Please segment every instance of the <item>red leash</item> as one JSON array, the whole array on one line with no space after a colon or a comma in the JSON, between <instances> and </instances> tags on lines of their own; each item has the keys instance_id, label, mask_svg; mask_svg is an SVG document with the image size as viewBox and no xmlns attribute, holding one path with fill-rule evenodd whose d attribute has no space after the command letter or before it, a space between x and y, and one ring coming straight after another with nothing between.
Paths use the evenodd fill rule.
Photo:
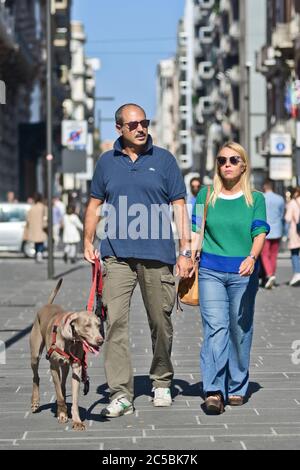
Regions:
<instances>
[{"instance_id":1,"label":"red leash","mask_svg":"<svg viewBox=\"0 0 300 470\"><path fill-rule=\"evenodd\" d=\"M92 312L94 311L94 307L95 297L96 293L101 296L102 296L103 283L101 265L100 260L96 257L95 262L92 266L92 284L90 292L87 306L87 310L88 312Z\"/></svg>"}]
</instances>

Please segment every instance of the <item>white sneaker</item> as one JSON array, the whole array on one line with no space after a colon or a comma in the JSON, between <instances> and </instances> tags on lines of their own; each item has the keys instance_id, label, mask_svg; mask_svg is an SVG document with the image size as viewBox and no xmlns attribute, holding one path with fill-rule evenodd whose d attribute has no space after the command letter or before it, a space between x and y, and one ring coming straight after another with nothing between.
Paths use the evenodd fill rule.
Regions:
<instances>
[{"instance_id":1,"label":"white sneaker","mask_svg":"<svg viewBox=\"0 0 300 470\"><path fill-rule=\"evenodd\" d=\"M300 273L295 273L292 279L289 284L291 286L295 286L299 284L300 282Z\"/></svg>"},{"instance_id":2,"label":"white sneaker","mask_svg":"<svg viewBox=\"0 0 300 470\"><path fill-rule=\"evenodd\" d=\"M100 415L103 417L111 418L115 417L119 417L123 415L128 415L133 413L134 412L134 408L132 403L124 396L120 396L112 401L106 408L102 409Z\"/></svg>"},{"instance_id":3,"label":"white sneaker","mask_svg":"<svg viewBox=\"0 0 300 470\"><path fill-rule=\"evenodd\" d=\"M273 275L269 277L265 285L265 289L272 289L273 285L274 286L276 279L277 278Z\"/></svg>"},{"instance_id":4,"label":"white sneaker","mask_svg":"<svg viewBox=\"0 0 300 470\"><path fill-rule=\"evenodd\" d=\"M171 406L172 404L172 400L171 395L170 388L155 388L153 389L154 393L153 405L159 407L164 407Z\"/></svg>"},{"instance_id":5,"label":"white sneaker","mask_svg":"<svg viewBox=\"0 0 300 470\"><path fill-rule=\"evenodd\" d=\"M37 263L41 263L43 260L43 254L40 252L39 251L36 255L36 261Z\"/></svg>"}]
</instances>

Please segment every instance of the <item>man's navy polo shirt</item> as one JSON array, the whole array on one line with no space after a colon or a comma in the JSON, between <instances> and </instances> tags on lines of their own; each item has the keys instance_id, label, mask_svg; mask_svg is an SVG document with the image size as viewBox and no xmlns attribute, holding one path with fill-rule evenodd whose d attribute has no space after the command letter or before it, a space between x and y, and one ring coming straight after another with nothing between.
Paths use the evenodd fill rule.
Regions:
<instances>
[{"instance_id":1,"label":"man's navy polo shirt","mask_svg":"<svg viewBox=\"0 0 300 470\"><path fill-rule=\"evenodd\" d=\"M113 236L108 228L108 234L101 242L101 257L114 256L118 258L129 258L158 260L164 263L174 265L176 261L175 245L171 227L169 204L173 201L186 198L186 190L184 181L174 156L168 151L153 145L151 136L149 136L145 152L134 162L122 152L122 137L115 142L113 150L103 154L97 163L91 187L91 197L105 201L105 206L113 207L115 212L115 232ZM162 227L162 218L160 215L157 223L153 223L154 218L150 215L159 213L158 208L162 204L168 217L163 217L164 223ZM128 236L132 227L138 224L134 233L140 232L139 236ZM139 216L144 213L143 223L137 224ZM134 204L143 205L142 212ZM166 224L170 235L166 240ZM107 220L111 222L111 214ZM125 200L127 204L128 210L126 210Z\"/></svg>"}]
</instances>

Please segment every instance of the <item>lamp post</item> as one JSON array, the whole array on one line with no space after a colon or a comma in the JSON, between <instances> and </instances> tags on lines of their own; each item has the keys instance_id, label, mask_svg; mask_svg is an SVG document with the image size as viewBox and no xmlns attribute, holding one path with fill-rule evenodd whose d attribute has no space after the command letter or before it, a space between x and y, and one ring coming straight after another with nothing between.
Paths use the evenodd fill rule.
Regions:
<instances>
[{"instance_id":1,"label":"lamp post","mask_svg":"<svg viewBox=\"0 0 300 470\"><path fill-rule=\"evenodd\" d=\"M246 135L247 135L247 152L251 158L251 105L251 69L252 65L251 62L247 62L245 65L247 77L247 95L245 99L247 100L247 127L248 127Z\"/></svg>"},{"instance_id":2,"label":"lamp post","mask_svg":"<svg viewBox=\"0 0 300 470\"><path fill-rule=\"evenodd\" d=\"M52 196L53 174L53 140L52 109L52 30L51 0L47 0L46 6L47 38L47 154L46 158L47 164L47 189L48 211L48 279L52 279L54 275L53 241L53 221L52 202L53 194Z\"/></svg>"}]
</instances>

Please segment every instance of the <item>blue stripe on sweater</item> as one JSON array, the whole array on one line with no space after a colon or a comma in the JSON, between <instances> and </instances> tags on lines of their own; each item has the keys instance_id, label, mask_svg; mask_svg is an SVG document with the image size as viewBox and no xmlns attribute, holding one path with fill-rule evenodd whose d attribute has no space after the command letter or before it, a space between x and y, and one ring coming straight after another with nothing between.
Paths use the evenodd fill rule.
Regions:
<instances>
[{"instance_id":1,"label":"blue stripe on sweater","mask_svg":"<svg viewBox=\"0 0 300 470\"><path fill-rule=\"evenodd\" d=\"M251 231L254 231L255 229L263 227L266 228L268 235L270 232L270 227L268 223L262 220L254 220L251 227Z\"/></svg>"},{"instance_id":2,"label":"blue stripe on sweater","mask_svg":"<svg viewBox=\"0 0 300 470\"><path fill-rule=\"evenodd\" d=\"M247 257L228 257L217 255L202 252L201 256L200 267L216 271L230 273L239 273L239 269L241 264L245 259Z\"/></svg>"}]
</instances>

